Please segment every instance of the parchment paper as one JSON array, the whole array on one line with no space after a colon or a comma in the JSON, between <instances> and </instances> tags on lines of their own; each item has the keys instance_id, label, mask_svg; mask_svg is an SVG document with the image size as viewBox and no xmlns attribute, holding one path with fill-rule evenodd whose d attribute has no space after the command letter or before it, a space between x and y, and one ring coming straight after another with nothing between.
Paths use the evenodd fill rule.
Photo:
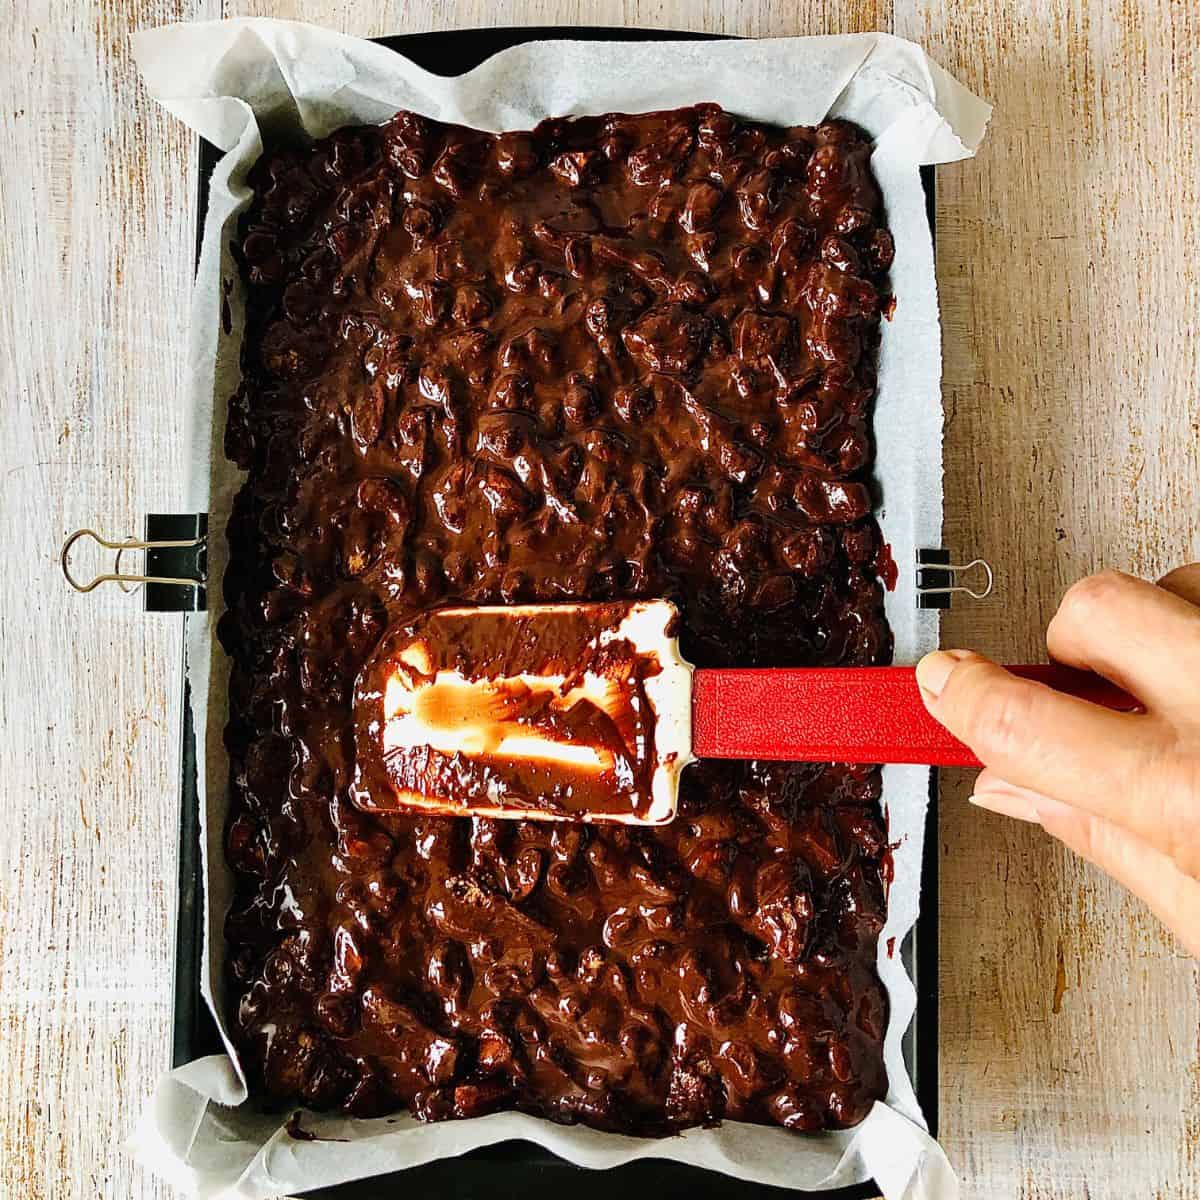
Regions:
<instances>
[{"instance_id":1,"label":"parchment paper","mask_svg":"<svg viewBox=\"0 0 1200 1200\"><path fill-rule=\"evenodd\" d=\"M187 618L187 664L197 733L206 894L204 996L217 1019L228 1053L189 1063L162 1079L133 1139L136 1151L152 1167L201 1197L268 1197L394 1170L520 1136L584 1167L600 1168L648 1156L675 1159L753 1181L810 1190L875 1178L888 1200L955 1196L958 1186L940 1148L929 1137L901 1055L901 1040L916 1003L910 978L888 944L899 946L917 916L928 772L922 767L886 767L884 797L896 866L877 964L891 1001L885 1048L890 1094L853 1130L811 1136L734 1122L665 1139L644 1139L563 1127L515 1112L425 1126L405 1117L366 1120L308 1114L303 1127L326 1140L296 1141L275 1117L255 1112L224 1024L222 921L232 894L221 846L228 764L223 747L228 667L214 637L226 556L223 532L241 475L221 454L227 401L237 386L243 300L229 249L239 212L250 202L245 173L262 151L261 130L297 126L318 137L345 123L381 122L400 108L492 131L529 128L546 116L660 109L712 100L745 117L787 125L817 123L829 115L851 118L875 136L874 164L897 248L891 279L898 305L883 330L875 422L883 531L899 567L899 584L886 600L899 662L910 662L937 643L937 615L914 607L914 549L941 543L940 335L932 252L917 166L966 158L978 147L990 112L912 44L883 34L728 42L540 42L509 49L461 77L436 77L385 48L306 25L268 20L236 20L147 30L134 37L134 51L149 91L189 126L227 152L215 170L192 306L187 395L181 419L191 438L187 509L211 514L209 612ZM221 308L227 282L233 330L223 333Z\"/></svg>"}]
</instances>

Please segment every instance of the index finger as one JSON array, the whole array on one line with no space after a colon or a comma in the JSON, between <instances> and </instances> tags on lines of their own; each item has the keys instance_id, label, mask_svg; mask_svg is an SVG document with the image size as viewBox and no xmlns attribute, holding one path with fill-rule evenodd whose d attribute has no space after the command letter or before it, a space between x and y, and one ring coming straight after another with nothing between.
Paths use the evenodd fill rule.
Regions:
<instances>
[{"instance_id":1,"label":"index finger","mask_svg":"<svg viewBox=\"0 0 1200 1200\"><path fill-rule=\"evenodd\" d=\"M1200 607L1200 563L1192 563L1174 569L1160 579L1157 586L1180 597L1195 606Z\"/></svg>"},{"instance_id":2,"label":"index finger","mask_svg":"<svg viewBox=\"0 0 1200 1200\"><path fill-rule=\"evenodd\" d=\"M1074 667L1096 671L1133 693L1151 709L1159 709L1172 716L1189 713L1195 704L1196 680L1200 675L1200 609L1170 589L1115 571L1105 571L1081 580L1069 589L1046 632L1047 648L1054 659Z\"/></svg>"}]
</instances>

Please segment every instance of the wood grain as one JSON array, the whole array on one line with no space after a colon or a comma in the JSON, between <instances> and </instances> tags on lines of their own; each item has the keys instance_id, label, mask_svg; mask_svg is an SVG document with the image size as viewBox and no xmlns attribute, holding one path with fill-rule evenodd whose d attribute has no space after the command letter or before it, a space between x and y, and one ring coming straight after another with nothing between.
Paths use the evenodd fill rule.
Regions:
<instances>
[{"instance_id":1,"label":"wood grain","mask_svg":"<svg viewBox=\"0 0 1200 1200\"><path fill-rule=\"evenodd\" d=\"M962 551L984 551L1003 571L995 602L954 613L944 624L944 644L967 644L1018 662L1045 651L1041 633L1066 585L1104 565L1156 577L1178 563L1200 558L1200 398L1194 321L1200 288L1196 7L1172 4L998 6L982 2L897 14L896 32L922 42L943 65L997 104L981 158L938 174L938 263L945 330L946 542ZM1198 972L1137 900L1030 828L967 809L968 779L946 786L942 814L942 1081L944 1139L972 1194L1036 1197L1200 1196L1200 1086Z\"/></svg>"},{"instance_id":2,"label":"wood grain","mask_svg":"<svg viewBox=\"0 0 1200 1200\"><path fill-rule=\"evenodd\" d=\"M11 7L0 62L0 340L0 538L10 566L0 581L0 813L0 1195L27 1198L161 1195L120 1146L169 1053L172 892L177 828L174 707L179 667L177 618L146 618L118 592L75 597L57 577L56 549L67 529L94 522L117 533L136 530L142 512L178 503L181 466L176 426L193 237L194 147L189 136L141 95L128 53L128 31L143 24L254 13L315 20L361 35L499 24L630 24L767 36L886 28L924 43L945 66L998 106L981 158L938 174L939 273L946 339L947 545L986 553L1001 573L997 601L951 615L945 640L1019 658L1038 652L1042 629L1066 583L1101 564L1155 574L1200 553L1200 396L1195 328L1200 302L1199 22L1192 3L917 0L845 2L542 0L242 3L231 0L39 0ZM1030 830L966 810L966 780L949 781L942 817L942 1137L971 1197L1200 1197L1200 976L1134 900Z\"/></svg>"},{"instance_id":3,"label":"wood grain","mask_svg":"<svg viewBox=\"0 0 1200 1200\"><path fill-rule=\"evenodd\" d=\"M64 531L94 521L121 533L139 528L141 513L175 503L181 450L173 420L182 370L191 219L191 138L141 94L128 52L128 25L177 17L173 4L102 4L7 6L0 86L0 296L0 540L7 562L0 588L0 773L4 795L0 809L0 1195L17 1198L153 1195L154 1190L119 1147L154 1077L167 1064L171 989L170 923L177 824L173 707L179 668L179 621L143 619L135 604L102 589L86 600L66 590L55 562Z\"/></svg>"}]
</instances>

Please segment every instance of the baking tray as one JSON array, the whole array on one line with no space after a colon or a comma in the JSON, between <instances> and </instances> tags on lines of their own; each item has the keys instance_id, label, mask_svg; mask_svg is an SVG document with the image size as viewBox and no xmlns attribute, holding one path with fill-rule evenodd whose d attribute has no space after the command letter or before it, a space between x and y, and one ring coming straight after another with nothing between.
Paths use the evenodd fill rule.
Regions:
<instances>
[{"instance_id":1,"label":"baking tray","mask_svg":"<svg viewBox=\"0 0 1200 1200\"><path fill-rule=\"evenodd\" d=\"M304 1193L303 1200L381 1200L405 1193L429 1200L536 1200L569 1194L573 1200L611 1200L612 1194L652 1194L659 1200L744 1200L749 1195L766 1200L786 1200L796 1192L752 1183L667 1160L647 1159L602 1171L576 1167L532 1142L510 1141L406 1170ZM195 739L188 688L185 679L181 723L181 811L173 1011L172 1058L176 1067L202 1056L223 1052L216 1026L200 994L204 912ZM933 771L922 859L921 915L899 949L917 992L916 1013L903 1042L903 1055L931 1133L937 1130L938 1075L937 773ZM719 34L625 28L548 26L440 31L375 39L433 73L448 76L466 72L501 50L532 40L718 40ZM197 262L207 209L208 181L221 153L215 146L201 140L196 205ZM875 1185L865 1184L804 1194L830 1200L862 1200L879 1195ZM933 169L922 170L930 229L934 231Z\"/></svg>"}]
</instances>

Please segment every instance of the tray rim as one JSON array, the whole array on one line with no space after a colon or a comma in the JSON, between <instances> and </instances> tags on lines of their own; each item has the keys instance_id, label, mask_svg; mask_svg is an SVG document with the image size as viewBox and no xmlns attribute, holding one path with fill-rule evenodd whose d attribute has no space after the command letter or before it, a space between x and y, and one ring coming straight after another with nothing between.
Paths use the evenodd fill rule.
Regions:
<instances>
[{"instance_id":1,"label":"tray rim","mask_svg":"<svg viewBox=\"0 0 1200 1200\"><path fill-rule=\"evenodd\" d=\"M410 1169L304 1193L296 1200L362 1200L424 1177L423 1196L507 1196L514 1186L502 1176L515 1169L525 1191L560 1188L568 1174L578 1200L593 1200L585 1181L588 1177L598 1200L602 1186L615 1182L614 1173L625 1173L630 1183L651 1183L666 1195L731 1200L749 1193L765 1198L801 1195L829 1200L866 1200L879 1194L872 1181L833 1189L801 1192L755 1184L667 1159L648 1158L603 1171L577 1167L532 1143L517 1140L500 1143ZM203 944L203 888L195 739L188 685L181 655L180 786L180 824L172 1008L172 1068L223 1049L200 990ZM916 990L916 1008L903 1037L903 1056L931 1135L937 1134L939 1093L938 894L938 771L932 768L921 865L922 901L918 918L899 948ZM617 26L509 26L497 28L477 27L375 37L368 40L421 60L420 65L436 74L457 75L506 48L533 40L716 41L729 36L709 32ZM208 201L208 181L220 151L202 139L197 139L195 262L199 261ZM936 247L934 173L930 166L920 168L930 231ZM444 52L470 61L459 70L438 71L427 61ZM483 1191L457 1177L477 1172Z\"/></svg>"}]
</instances>

